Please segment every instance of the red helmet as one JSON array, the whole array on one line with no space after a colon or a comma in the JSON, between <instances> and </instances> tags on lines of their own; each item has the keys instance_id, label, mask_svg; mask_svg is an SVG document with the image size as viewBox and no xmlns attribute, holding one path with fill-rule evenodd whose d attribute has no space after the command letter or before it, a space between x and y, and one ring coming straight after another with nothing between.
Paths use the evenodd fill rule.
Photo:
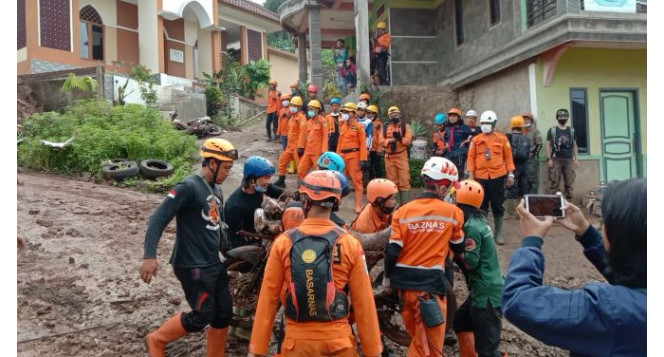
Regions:
<instances>
[{"instance_id":1,"label":"red helmet","mask_svg":"<svg viewBox=\"0 0 664 357\"><path fill-rule=\"evenodd\" d=\"M316 85L312 84L308 86L308 92L318 92L318 89Z\"/></svg>"}]
</instances>

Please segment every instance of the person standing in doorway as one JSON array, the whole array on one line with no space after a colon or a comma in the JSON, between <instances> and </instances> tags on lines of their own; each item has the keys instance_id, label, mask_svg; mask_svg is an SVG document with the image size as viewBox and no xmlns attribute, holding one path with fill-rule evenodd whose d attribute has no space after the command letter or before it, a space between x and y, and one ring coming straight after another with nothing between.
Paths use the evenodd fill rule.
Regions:
<instances>
[{"instance_id":1,"label":"person standing in doorway","mask_svg":"<svg viewBox=\"0 0 664 357\"><path fill-rule=\"evenodd\" d=\"M540 131L537 127L533 114L529 112L522 113L525 123L525 134L531 141L531 152L528 160L526 169L528 180L528 194L537 194L539 187L539 154L543 143Z\"/></svg>"},{"instance_id":2,"label":"person standing in doorway","mask_svg":"<svg viewBox=\"0 0 664 357\"><path fill-rule=\"evenodd\" d=\"M575 178L575 171L578 167L578 151L577 140L574 128L567 125L569 114L568 110L563 108L556 111L556 119L559 123L550 129L547 134L547 153L548 161L550 186L549 193L554 194L560 191L560 187L561 175L564 182L564 194L566 199L571 201L573 197L573 186Z\"/></svg>"}]
</instances>

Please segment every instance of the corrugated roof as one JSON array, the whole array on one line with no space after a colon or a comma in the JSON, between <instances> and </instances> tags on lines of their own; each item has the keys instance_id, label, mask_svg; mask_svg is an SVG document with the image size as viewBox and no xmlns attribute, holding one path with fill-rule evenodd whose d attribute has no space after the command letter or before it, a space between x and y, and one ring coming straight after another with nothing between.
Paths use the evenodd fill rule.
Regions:
<instances>
[{"instance_id":1,"label":"corrugated roof","mask_svg":"<svg viewBox=\"0 0 664 357\"><path fill-rule=\"evenodd\" d=\"M238 8L261 16L274 21L279 22L279 15L265 8L259 4L253 2L248 0L221 0L221 2Z\"/></svg>"}]
</instances>

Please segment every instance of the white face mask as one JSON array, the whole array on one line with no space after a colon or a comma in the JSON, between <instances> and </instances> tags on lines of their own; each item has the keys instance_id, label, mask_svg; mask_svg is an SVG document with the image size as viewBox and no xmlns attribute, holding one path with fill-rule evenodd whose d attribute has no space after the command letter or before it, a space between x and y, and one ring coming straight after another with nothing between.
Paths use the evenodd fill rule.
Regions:
<instances>
[{"instance_id":1,"label":"white face mask","mask_svg":"<svg viewBox=\"0 0 664 357\"><path fill-rule=\"evenodd\" d=\"M350 117L351 116L347 113L341 113L341 117L340 120L343 121L348 121Z\"/></svg>"},{"instance_id":2,"label":"white face mask","mask_svg":"<svg viewBox=\"0 0 664 357\"><path fill-rule=\"evenodd\" d=\"M282 106L284 107L288 106L290 102L288 100L284 100L283 102L282 100Z\"/></svg>"},{"instance_id":3,"label":"white face mask","mask_svg":"<svg viewBox=\"0 0 664 357\"><path fill-rule=\"evenodd\" d=\"M481 131L484 133L490 133L492 130L493 129L492 124L481 124Z\"/></svg>"}]
</instances>

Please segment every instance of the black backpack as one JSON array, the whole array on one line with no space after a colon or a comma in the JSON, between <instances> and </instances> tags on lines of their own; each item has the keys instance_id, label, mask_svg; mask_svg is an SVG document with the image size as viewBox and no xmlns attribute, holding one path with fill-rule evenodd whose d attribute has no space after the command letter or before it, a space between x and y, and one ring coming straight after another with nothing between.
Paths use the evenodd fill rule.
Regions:
<instances>
[{"instance_id":1,"label":"black backpack","mask_svg":"<svg viewBox=\"0 0 664 357\"><path fill-rule=\"evenodd\" d=\"M349 310L348 298L345 293L336 289L333 276L333 261L341 259L339 249L335 247L338 239L347 232L337 227L322 235L308 235L295 228L286 232L293 244L290 250L292 283L287 287L286 298L286 315L289 319L299 322L328 322L341 319L348 316Z\"/></svg>"},{"instance_id":2,"label":"black backpack","mask_svg":"<svg viewBox=\"0 0 664 357\"><path fill-rule=\"evenodd\" d=\"M508 138L510 139L510 143L512 151L513 160L515 164L521 164L526 162L529 158L530 153L531 149L531 140L524 135L520 134L508 134Z\"/></svg>"}]
</instances>

